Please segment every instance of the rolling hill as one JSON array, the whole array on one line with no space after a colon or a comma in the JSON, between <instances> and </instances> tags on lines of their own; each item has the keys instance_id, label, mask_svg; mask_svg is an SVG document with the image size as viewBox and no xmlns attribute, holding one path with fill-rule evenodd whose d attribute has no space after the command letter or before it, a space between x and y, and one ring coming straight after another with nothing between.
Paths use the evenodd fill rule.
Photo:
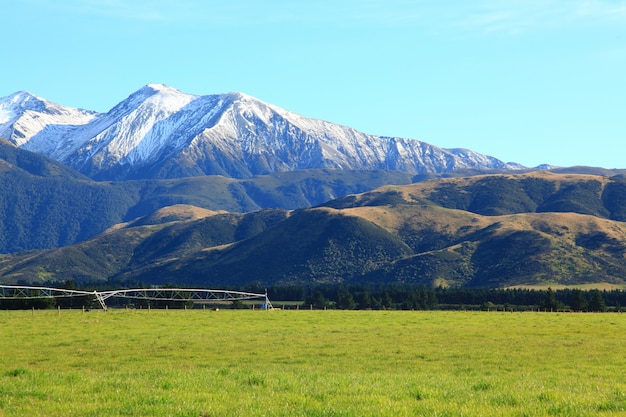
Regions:
<instances>
[{"instance_id":1,"label":"rolling hill","mask_svg":"<svg viewBox=\"0 0 626 417\"><path fill-rule=\"evenodd\" d=\"M0 141L0 254L35 249L55 248L74 244L90 238L117 224L150 214L162 208L177 204L187 204L211 210L224 210L234 212L245 212L274 207L292 209L317 205L347 193L363 192L375 187L391 183L399 184L411 182L410 175L397 172L381 171L304 170L236 180L219 176L203 176L179 179L96 182L58 162L38 154L20 149L5 141Z\"/></svg>"},{"instance_id":2,"label":"rolling hill","mask_svg":"<svg viewBox=\"0 0 626 417\"><path fill-rule=\"evenodd\" d=\"M507 287L520 285L601 283L626 284L626 226L625 220L626 179L618 177L533 172L519 175L501 174L432 180L401 186L385 186L373 191L343 197L314 208L294 210L265 210L244 214L205 212L179 207L115 227L106 233L81 244L55 250L4 256L0 265L0 276L3 282L42 282L46 280L139 281L151 284L175 283L208 286L231 286L255 283L265 285L303 283L412 283L431 286L486 287Z\"/></svg>"}]
</instances>

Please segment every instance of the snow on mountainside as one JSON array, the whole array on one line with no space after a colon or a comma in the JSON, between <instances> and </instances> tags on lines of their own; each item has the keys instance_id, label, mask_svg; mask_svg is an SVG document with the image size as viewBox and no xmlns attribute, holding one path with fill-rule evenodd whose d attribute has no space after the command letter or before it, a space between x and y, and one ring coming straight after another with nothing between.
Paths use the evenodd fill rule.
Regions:
<instances>
[{"instance_id":1,"label":"snow on mountainside","mask_svg":"<svg viewBox=\"0 0 626 417\"><path fill-rule=\"evenodd\" d=\"M31 140L39 136L51 139L47 146L43 142L41 148L54 148L60 130L70 129L77 125L83 125L93 119L97 113L90 111L62 106L45 100L25 91L21 91L0 99L0 136L19 147L27 147Z\"/></svg>"},{"instance_id":2,"label":"snow on mountainside","mask_svg":"<svg viewBox=\"0 0 626 417\"><path fill-rule=\"evenodd\" d=\"M114 164L123 161L131 164L144 162L151 159L154 152L170 143L171 135L176 118L185 111L185 107L198 97L181 93L173 89L165 88L157 90L150 86L146 86L115 107L111 111L96 118L80 132L82 147L75 152L57 151L50 156L67 162L79 168L93 158L100 161L99 165Z\"/></svg>"},{"instance_id":3,"label":"snow on mountainside","mask_svg":"<svg viewBox=\"0 0 626 417\"><path fill-rule=\"evenodd\" d=\"M304 117L240 93L199 96L188 94L163 85L149 84L133 94L105 114L101 114L66 108L34 98L43 104L33 110L7 103L16 102L15 95L0 99L0 135L12 129L13 135L3 135L17 145L56 159L96 179L161 178L216 174L240 178L280 171L316 168L396 170L415 174L442 172L465 168L486 169L518 169L522 166L507 163L466 149L442 149L414 139L383 137L365 134L348 127Z\"/></svg>"}]
</instances>

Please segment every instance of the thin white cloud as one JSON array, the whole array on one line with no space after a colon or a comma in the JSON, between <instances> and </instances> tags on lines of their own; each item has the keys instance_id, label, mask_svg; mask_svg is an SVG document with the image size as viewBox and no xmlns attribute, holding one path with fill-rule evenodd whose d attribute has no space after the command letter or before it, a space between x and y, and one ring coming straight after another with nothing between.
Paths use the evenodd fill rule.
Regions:
<instances>
[{"instance_id":1,"label":"thin white cloud","mask_svg":"<svg viewBox=\"0 0 626 417\"><path fill-rule=\"evenodd\" d=\"M336 25L387 26L394 27L407 26L446 29L453 27L477 28L485 33L521 34L539 30L553 30L567 27L606 23L611 22L626 23L626 0L470 0L462 2L438 0L320 0L315 2L279 2L261 7L252 16L261 20L267 19L274 22L335 24ZM220 11L233 15L234 6L230 3Z\"/></svg>"},{"instance_id":2,"label":"thin white cloud","mask_svg":"<svg viewBox=\"0 0 626 417\"><path fill-rule=\"evenodd\" d=\"M556 29L570 25L595 24L614 21L626 24L626 0L469 0L462 2L439 0L329 0L307 1L276 0L271 2L244 0L68 0L59 1L39 0L13 0L34 6L60 12L85 16L95 16L121 20L165 22L199 22L203 24L235 27L274 24L313 24L343 26L397 27L406 26L417 26L444 29L458 26L489 33L520 34L535 30Z\"/></svg>"},{"instance_id":3,"label":"thin white cloud","mask_svg":"<svg viewBox=\"0 0 626 417\"><path fill-rule=\"evenodd\" d=\"M187 0L164 1L152 0L65 0L56 2L52 2L45 0L18 0L32 5L36 7L44 8L69 15L94 16L122 20L149 21L160 21L177 20L183 17L188 9L189 1Z\"/></svg>"},{"instance_id":4,"label":"thin white cloud","mask_svg":"<svg viewBox=\"0 0 626 417\"><path fill-rule=\"evenodd\" d=\"M558 29L575 26L582 26L615 22L626 23L626 2L621 0L485 0L476 2L465 8L465 17L459 19L461 26L478 28L486 33L493 33L520 34L540 30L546 30Z\"/></svg>"},{"instance_id":5,"label":"thin white cloud","mask_svg":"<svg viewBox=\"0 0 626 417\"><path fill-rule=\"evenodd\" d=\"M247 2L244 9L236 1L223 4L211 9L213 17L217 16L230 17L240 23L249 24L281 23L292 24L328 24L338 26L367 25L371 26L384 25L388 26L409 24L423 18L426 13L421 2L405 0L321 0L308 2L304 1L288 1L284 0L265 3Z\"/></svg>"},{"instance_id":6,"label":"thin white cloud","mask_svg":"<svg viewBox=\"0 0 626 417\"><path fill-rule=\"evenodd\" d=\"M439 6L434 6L424 1L391 0L362 0L360 1L347 1L345 5L345 15L356 21L371 24L376 24L390 26L401 26L425 21L433 14L433 10L439 9Z\"/></svg>"},{"instance_id":7,"label":"thin white cloud","mask_svg":"<svg viewBox=\"0 0 626 417\"><path fill-rule=\"evenodd\" d=\"M590 0L583 1L580 1L577 7L577 14L582 18L593 18L608 19L626 20L626 1Z\"/></svg>"}]
</instances>

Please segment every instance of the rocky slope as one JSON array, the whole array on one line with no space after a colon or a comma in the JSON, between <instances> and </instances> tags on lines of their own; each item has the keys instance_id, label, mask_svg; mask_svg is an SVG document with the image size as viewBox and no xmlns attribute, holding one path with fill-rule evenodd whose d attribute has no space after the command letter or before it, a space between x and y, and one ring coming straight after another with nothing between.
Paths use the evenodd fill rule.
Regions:
<instances>
[{"instance_id":1,"label":"rocky slope","mask_svg":"<svg viewBox=\"0 0 626 417\"><path fill-rule=\"evenodd\" d=\"M0 135L18 146L58 160L92 178L100 180L116 180L146 178L174 178L204 175L220 175L236 178L244 178L277 172L324 168L348 170L391 170L412 174L439 173L462 169L519 169L519 164L509 163L465 149L443 149L418 140L369 135L344 126L304 117L240 93L199 96L187 94L167 86L150 84L131 95L104 115L81 110L64 108L23 92L0 100Z\"/></svg>"}]
</instances>

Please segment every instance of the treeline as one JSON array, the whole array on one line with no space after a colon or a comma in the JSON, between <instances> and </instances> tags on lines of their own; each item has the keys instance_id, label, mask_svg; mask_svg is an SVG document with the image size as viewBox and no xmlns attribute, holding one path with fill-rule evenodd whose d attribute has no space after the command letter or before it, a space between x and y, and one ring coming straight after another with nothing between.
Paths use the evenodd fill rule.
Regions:
<instances>
[{"instance_id":1,"label":"treeline","mask_svg":"<svg viewBox=\"0 0 626 417\"><path fill-rule=\"evenodd\" d=\"M519 310L566 311L621 311L622 306L626 306L626 290L599 290L561 289L557 290L507 289L445 288L432 288L405 284L388 284L386 285L338 285L284 286L267 288L269 300L292 301L301 301L304 308L368 309L439 310ZM244 289L252 292L265 291L261 287L252 286Z\"/></svg>"},{"instance_id":2,"label":"treeline","mask_svg":"<svg viewBox=\"0 0 626 417\"><path fill-rule=\"evenodd\" d=\"M626 290L601 290L561 289L555 290L507 289L451 288L438 287L434 288L405 284L373 284L371 285L294 285L265 287L257 285L249 285L229 289L249 292L266 293L275 307L315 309L374 310L440 310L561 311L599 312L604 311L622 311L622 306L626 306ZM99 306L92 294L80 297L32 299L0 298L0 309L94 308ZM101 291L126 288L150 288L150 285L136 281L110 282L104 285L95 283L79 285L70 280L57 287L68 289L77 289L87 291L97 290ZM135 307L150 306L154 308L193 308L193 301L141 301L137 300L131 302ZM129 300L117 300L113 298L106 301L111 307L128 305ZM233 303L233 308L246 308L246 303Z\"/></svg>"}]
</instances>

